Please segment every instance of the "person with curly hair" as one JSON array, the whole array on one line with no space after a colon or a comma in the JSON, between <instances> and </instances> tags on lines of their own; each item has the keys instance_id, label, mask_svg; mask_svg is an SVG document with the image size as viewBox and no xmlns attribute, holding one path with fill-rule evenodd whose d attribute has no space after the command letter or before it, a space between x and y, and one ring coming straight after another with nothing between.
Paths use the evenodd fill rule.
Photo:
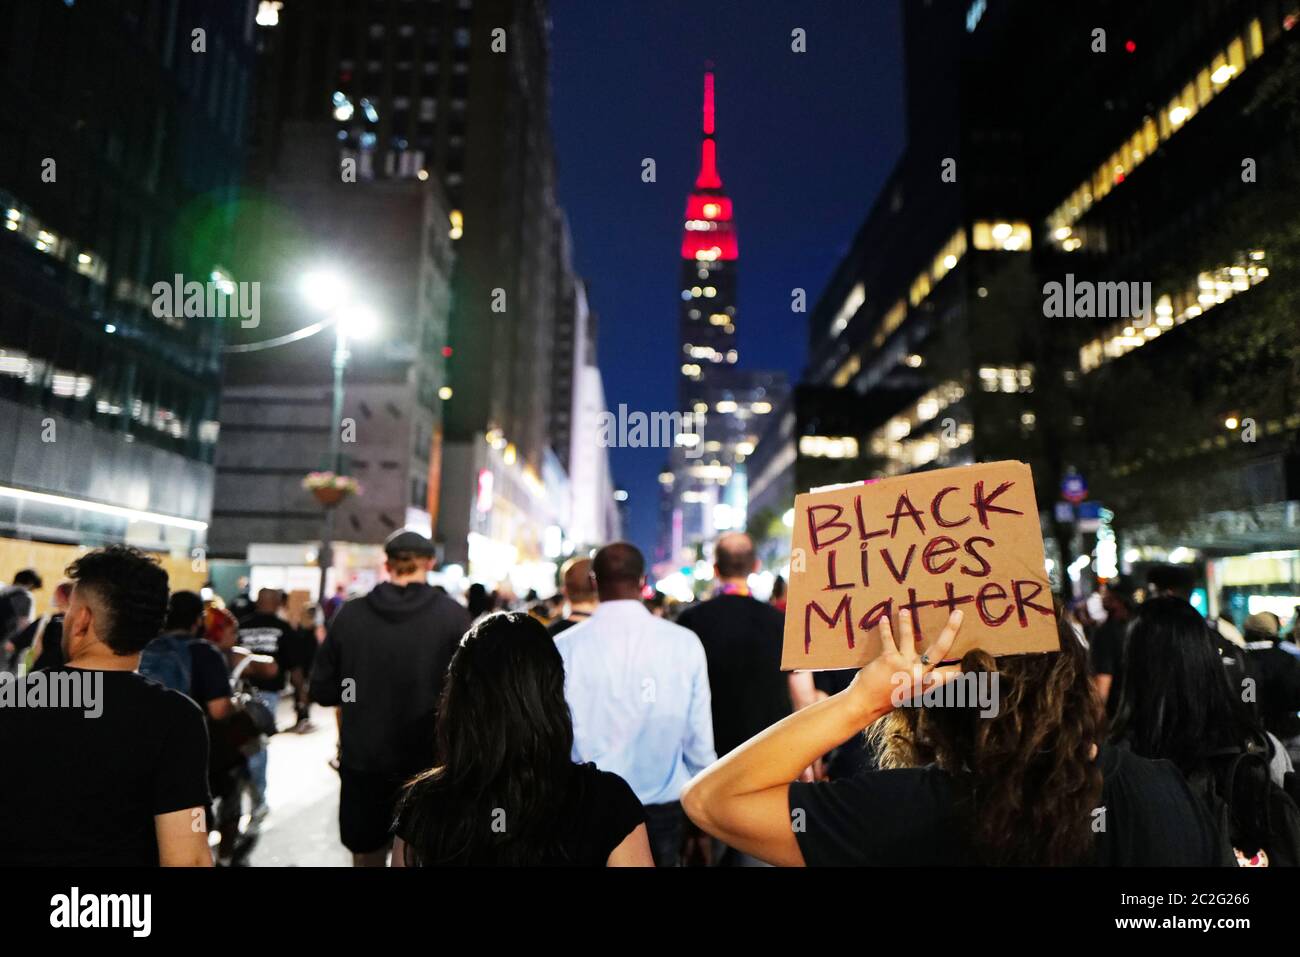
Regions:
<instances>
[{"instance_id":1,"label":"person with curly hair","mask_svg":"<svg viewBox=\"0 0 1300 957\"><path fill-rule=\"evenodd\" d=\"M972 649L957 663L941 665L961 626L960 610L924 654L917 649L910 615L900 613L898 643L887 618L881 621L882 654L859 671L847 689L797 712L758 735L692 779L682 797L687 813L703 830L745 852L776 865L1212 865L1220 861L1211 824L1175 766L1104 745L1103 707L1090 682L1086 647L1067 624L1060 625L1058 652L994 658ZM799 783L795 780L814 759L870 727L882 767L832 782ZM996 707L950 705L947 695L935 695L950 706L930 706L929 689L982 672L996 674ZM896 708L919 699L925 706Z\"/></svg>"},{"instance_id":2,"label":"person with curly hair","mask_svg":"<svg viewBox=\"0 0 1300 957\"><path fill-rule=\"evenodd\" d=\"M0 681L0 741L24 741L23 760L0 789L0 865L83 866L211 866L204 810L208 803L208 738L203 713L192 700L136 673L142 650L162 629L168 606L168 576L156 561L131 547L116 545L86 553L66 569L74 583L61 637L68 664L60 668L38 670L18 681Z\"/></svg>"}]
</instances>

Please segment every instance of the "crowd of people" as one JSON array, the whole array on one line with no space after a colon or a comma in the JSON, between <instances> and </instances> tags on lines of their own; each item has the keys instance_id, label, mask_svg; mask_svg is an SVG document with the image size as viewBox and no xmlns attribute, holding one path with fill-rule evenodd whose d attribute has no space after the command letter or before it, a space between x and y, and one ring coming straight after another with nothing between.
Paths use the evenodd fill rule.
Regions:
<instances>
[{"instance_id":1,"label":"crowd of people","mask_svg":"<svg viewBox=\"0 0 1300 957\"><path fill-rule=\"evenodd\" d=\"M529 865L678 866L957 864L1284 866L1300 864L1300 650L1273 614L1208 621L1189 602L1191 582L1175 569L1157 569L1142 590L1118 579L1102 586L1103 621L1082 605L1059 609L1057 651L997 658L975 648L956 661L948 656L964 625L958 610L932 644L920 649L908 614L880 621L882 653L859 671L781 672L785 591L760 601L749 589L759 563L748 535L726 532L712 546L715 577L709 598L673 608L647 587L644 557L629 543L615 542L564 564L556 598L514 600L476 585L460 600L430 582L436 549L422 534L402 530L385 542L386 580L350 600L341 590L302 617L289 613L285 594L268 588L229 605L170 587L154 559L123 545L88 552L70 566L43 616L34 613L39 574L21 571L0 595L0 631L9 677L0 678L0 746L21 750L24 768L0 789L0 865L235 865L245 862L267 808L268 739L291 704L295 731L311 731L310 704L337 709L340 839L357 866ZM911 706L925 688L971 675L995 675L996 706Z\"/></svg>"}]
</instances>

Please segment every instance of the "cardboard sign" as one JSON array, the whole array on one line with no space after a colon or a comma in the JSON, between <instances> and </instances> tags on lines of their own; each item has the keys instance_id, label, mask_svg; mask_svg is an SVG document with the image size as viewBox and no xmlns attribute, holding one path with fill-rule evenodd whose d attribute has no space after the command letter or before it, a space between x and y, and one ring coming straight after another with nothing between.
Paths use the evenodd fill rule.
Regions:
<instances>
[{"instance_id":1,"label":"cardboard sign","mask_svg":"<svg viewBox=\"0 0 1300 957\"><path fill-rule=\"evenodd\" d=\"M1046 576L1039 519L1030 469L1024 463L1005 461L920 473L797 496L782 664L784 670L824 670L860 667L880 654L880 619L887 614L897 637L899 610L913 613L919 648L930 646L955 608L963 611L962 629L947 657L954 661L976 646L995 656L1059 650L1052 592Z\"/></svg>"}]
</instances>

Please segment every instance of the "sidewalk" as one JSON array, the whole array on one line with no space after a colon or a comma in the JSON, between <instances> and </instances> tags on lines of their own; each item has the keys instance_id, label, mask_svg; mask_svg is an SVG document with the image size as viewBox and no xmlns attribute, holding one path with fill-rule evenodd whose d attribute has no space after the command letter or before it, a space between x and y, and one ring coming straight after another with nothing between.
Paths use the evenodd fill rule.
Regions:
<instances>
[{"instance_id":1,"label":"sidewalk","mask_svg":"<svg viewBox=\"0 0 1300 957\"><path fill-rule=\"evenodd\" d=\"M339 776L327 763L335 756L337 737L334 709L312 706L311 718L316 729L306 734L280 733L270 738L268 770L268 802L270 813L262 825L261 837L249 858L249 866L351 866L351 856L339 841L338 821ZM292 728L295 718L290 699L281 699L278 719L280 728Z\"/></svg>"}]
</instances>

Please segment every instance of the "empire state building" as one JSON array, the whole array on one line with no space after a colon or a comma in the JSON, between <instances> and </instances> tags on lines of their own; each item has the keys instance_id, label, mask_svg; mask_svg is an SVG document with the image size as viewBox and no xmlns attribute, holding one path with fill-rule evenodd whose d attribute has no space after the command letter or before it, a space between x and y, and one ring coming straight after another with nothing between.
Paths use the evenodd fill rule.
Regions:
<instances>
[{"instance_id":1,"label":"empire state building","mask_svg":"<svg viewBox=\"0 0 1300 957\"><path fill-rule=\"evenodd\" d=\"M663 557L679 562L683 550L712 540L722 530L744 527L747 500L743 462L753 449L762 418L785 393L785 379L781 373L745 372L737 369L737 277L739 250L732 201L726 194L718 169L718 150L715 135L714 75L711 69L704 76L700 163L694 186L687 199L681 243L678 405L681 412L693 414L694 428L677 436L669 471L660 476L664 494Z\"/></svg>"}]
</instances>

